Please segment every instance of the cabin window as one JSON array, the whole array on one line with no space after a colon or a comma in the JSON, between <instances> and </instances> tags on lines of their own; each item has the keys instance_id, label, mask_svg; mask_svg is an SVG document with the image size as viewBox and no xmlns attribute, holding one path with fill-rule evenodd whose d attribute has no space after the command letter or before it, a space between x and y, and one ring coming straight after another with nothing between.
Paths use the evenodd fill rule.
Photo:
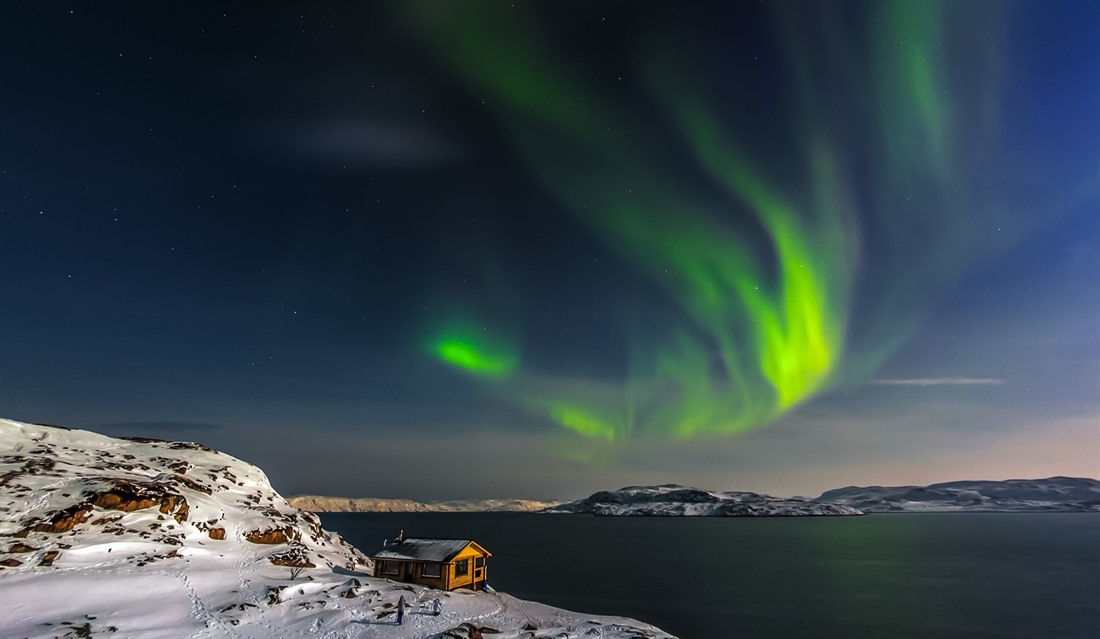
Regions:
<instances>
[{"instance_id":1,"label":"cabin window","mask_svg":"<svg viewBox=\"0 0 1100 639\"><path fill-rule=\"evenodd\" d=\"M486 562L484 557L479 557L475 558L475 567L479 568L483 568L485 566Z\"/></svg>"},{"instance_id":2,"label":"cabin window","mask_svg":"<svg viewBox=\"0 0 1100 639\"><path fill-rule=\"evenodd\" d=\"M440 564L430 563L426 563L422 565L421 572L421 577L436 578L441 577L441 568Z\"/></svg>"},{"instance_id":3,"label":"cabin window","mask_svg":"<svg viewBox=\"0 0 1100 639\"><path fill-rule=\"evenodd\" d=\"M395 561L383 560L381 570L382 574L393 575L399 574L399 562Z\"/></svg>"},{"instance_id":4,"label":"cabin window","mask_svg":"<svg viewBox=\"0 0 1100 639\"><path fill-rule=\"evenodd\" d=\"M459 577L467 575L469 572L469 559L465 559L460 561L456 562L455 567L455 576Z\"/></svg>"}]
</instances>

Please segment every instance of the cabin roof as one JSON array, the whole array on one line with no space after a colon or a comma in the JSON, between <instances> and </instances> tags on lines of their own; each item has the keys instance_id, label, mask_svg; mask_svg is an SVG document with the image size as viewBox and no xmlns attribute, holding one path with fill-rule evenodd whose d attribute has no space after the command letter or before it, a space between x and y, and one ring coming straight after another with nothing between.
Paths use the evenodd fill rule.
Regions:
<instances>
[{"instance_id":1,"label":"cabin roof","mask_svg":"<svg viewBox=\"0 0 1100 639\"><path fill-rule=\"evenodd\" d=\"M400 542L388 543L380 550L371 555L372 558L385 559L395 559L417 561L448 562L470 545L473 545L487 556L492 555L473 540L452 539L406 538Z\"/></svg>"}]
</instances>

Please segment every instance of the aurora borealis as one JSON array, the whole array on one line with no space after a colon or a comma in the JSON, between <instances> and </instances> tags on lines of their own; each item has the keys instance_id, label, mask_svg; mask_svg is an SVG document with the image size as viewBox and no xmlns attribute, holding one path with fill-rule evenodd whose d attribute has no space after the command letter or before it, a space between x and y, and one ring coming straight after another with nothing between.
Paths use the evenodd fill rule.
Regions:
<instances>
[{"instance_id":1,"label":"aurora borealis","mask_svg":"<svg viewBox=\"0 0 1100 639\"><path fill-rule=\"evenodd\" d=\"M430 35L477 90L491 93L500 105L498 114L535 176L581 222L641 274L653 280L689 316L666 334L647 331L630 353L630 369L620 393L592 408L576 398L546 398L533 402L558 423L581 434L610 441L639 432L662 432L684 437L697 432L735 432L763 424L824 388L842 350L849 274L843 256L858 247L845 245L843 202L821 199L836 192L830 176L815 176L827 192L816 194L822 210L818 220L804 220L779 192L754 173L754 168L729 142L716 114L691 96L691 87L659 87L649 97L678 96L667 105L668 116L680 130L699 168L729 192L722 200L697 204L689 186L673 180L666 157L638 147L643 131L617 128L630 117L629 107L601 107L599 91L589 92L568 71L541 63L551 56L515 40L525 24L494 24L494 18L456 7L457 20L429 4L420 8ZM751 215L770 244L757 256L720 214L724 209ZM811 167L827 173L827 156ZM712 353L717 354L719 371L712 371ZM466 368L478 374L484 369L474 364ZM571 103L569 96L594 96ZM552 151L547 137L559 139Z\"/></svg>"},{"instance_id":2,"label":"aurora borealis","mask_svg":"<svg viewBox=\"0 0 1100 639\"><path fill-rule=\"evenodd\" d=\"M421 4L415 16L432 48L473 94L488 97L491 113L536 179L565 209L638 274L656 284L683 313L672 326L636 333L619 391L595 401L558 396L523 401L581 435L612 441L636 434L734 433L765 424L835 384L846 359L886 358L905 335L906 326L894 326L887 339L848 350L845 342L867 225L884 226L888 233L875 241L887 253L912 240L906 227L928 225L939 230L970 214L980 190L966 157L986 147L980 136L958 139L954 127L983 125L973 106L996 109L998 87L979 79L996 76L997 7L930 2L880 2L865 7L867 15L839 26L839 8L817 7L823 27L808 26L790 5L780 4L764 21L781 43L781 82L744 83L734 63L724 81L755 94L754 101L771 104L795 96L817 107L782 107L773 159L743 143L758 120L727 116L731 108L703 90L709 83L697 72L709 62L693 58L682 34L661 34L654 42L632 43L639 63L629 70L635 90L602 90L597 73L559 61L566 46L541 27L535 6L502 13L486 5L441 7L436 3ZM910 289L924 278L935 296L981 254L952 244L960 235L928 236L924 256L893 276L893 286ZM990 26L989 41L976 43L952 28L976 19ZM678 147L654 149L645 144L655 122L668 130ZM861 202L852 178L862 169L874 186ZM500 374L473 356L467 365L440 354L475 374ZM863 86L814 83L813 78L861 77ZM903 302L907 314L923 312L920 299ZM700 182L715 194L700 198ZM966 60L965 74L952 61ZM983 251L1004 250L991 242Z\"/></svg>"},{"instance_id":3,"label":"aurora borealis","mask_svg":"<svg viewBox=\"0 0 1100 639\"><path fill-rule=\"evenodd\" d=\"M16 4L2 10L12 96L0 148L0 295L11 301L0 320L0 416L197 440L286 470L287 492L425 497L556 496L653 480L789 493L848 483L931 483L969 475L1100 474L1088 448L1100 455L1100 201L1100 8L1089 2L884 0L873 2L428 2L209 5L137 11ZM439 483L428 457L482 458L461 479Z\"/></svg>"}]
</instances>

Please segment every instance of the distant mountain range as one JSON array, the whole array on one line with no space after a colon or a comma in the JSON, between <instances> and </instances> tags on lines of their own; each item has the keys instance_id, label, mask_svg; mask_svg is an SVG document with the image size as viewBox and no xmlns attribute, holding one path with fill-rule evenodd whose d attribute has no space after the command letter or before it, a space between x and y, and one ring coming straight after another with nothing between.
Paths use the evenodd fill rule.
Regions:
<instances>
[{"instance_id":1,"label":"distant mountain range","mask_svg":"<svg viewBox=\"0 0 1100 639\"><path fill-rule=\"evenodd\" d=\"M402 499L358 498L349 498L306 495L290 497L287 501L294 507L313 512L499 512L503 511L516 512L536 512L558 505L559 501L542 501L515 499L495 499L425 502Z\"/></svg>"},{"instance_id":2,"label":"distant mountain range","mask_svg":"<svg viewBox=\"0 0 1100 639\"><path fill-rule=\"evenodd\" d=\"M866 487L851 486L827 491L817 498L783 498L743 491L711 491L674 484L626 487L613 491L601 491L583 499L567 502L503 499L427 502L398 499L348 498L305 495L288 498L288 502L295 507L316 512L462 512L507 511L590 514L602 516L827 516L898 512L1100 512L1100 481L1088 478L1053 477L1045 479L1019 479L999 481L955 481L924 486Z\"/></svg>"},{"instance_id":3,"label":"distant mountain range","mask_svg":"<svg viewBox=\"0 0 1100 639\"><path fill-rule=\"evenodd\" d=\"M665 484L656 486L632 486L613 491L601 491L583 499L559 505L546 511L552 513L594 514L600 516L662 516L671 517L694 516L718 517L733 516L816 516L861 515L861 510L845 505L817 502L813 500L779 498L750 492L715 492L674 484Z\"/></svg>"},{"instance_id":4,"label":"distant mountain range","mask_svg":"<svg viewBox=\"0 0 1100 639\"><path fill-rule=\"evenodd\" d=\"M893 512L1100 512L1100 481L1088 478L1053 477L1044 479L1020 479L997 481L959 481L933 484L928 486L864 487L852 486L826 491L815 502L842 504L870 513Z\"/></svg>"}]
</instances>

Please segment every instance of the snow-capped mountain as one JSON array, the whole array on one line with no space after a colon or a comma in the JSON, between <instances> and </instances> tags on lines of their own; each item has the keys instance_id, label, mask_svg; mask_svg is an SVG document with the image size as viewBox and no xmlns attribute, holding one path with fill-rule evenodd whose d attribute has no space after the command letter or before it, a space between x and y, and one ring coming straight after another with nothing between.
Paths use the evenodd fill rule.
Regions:
<instances>
[{"instance_id":1,"label":"snow-capped mountain","mask_svg":"<svg viewBox=\"0 0 1100 639\"><path fill-rule=\"evenodd\" d=\"M421 502L403 499L365 498L349 498L308 495L291 496L286 500L295 507L314 512L536 512L559 505L560 501L541 501L517 499L495 499Z\"/></svg>"},{"instance_id":2,"label":"snow-capped mountain","mask_svg":"<svg viewBox=\"0 0 1100 639\"><path fill-rule=\"evenodd\" d=\"M115 439L90 432L0 420L0 636L11 637L239 638L322 637L453 638L470 639L494 632L502 639L536 636L576 637L670 637L652 626L622 618L581 615L497 593L446 592L370 577L370 560L335 534L322 529L315 515L292 507L272 488L262 470L233 457L193 443ZM395 606L402 596L411 609L404 626L393 623ZM438 617L425 612L437 597L444 610Z\"/></svg>"},{"instance_id":3,"label":"snow-capped mountain","mask_svg":"<svg viewBox=\"0 0 1100 639\"><path fill-rule=\"evenodd\" d=\"M1045 479L1020 479L997 481L958 481L934 484L928 486L862 487L853 486L826 491L817 500L847 505L868 512L1100 512L1100 481L1087 478L1053 477Z\"/></svg>"},{"instance_id":4,"label":"snow-capped mountain","mask_svg":"<svg viewBox=\"0 0 1100 639\"><path fill-rule=\"evenodd\" d=\"M551 513L584 513L602 516L703 516L714 517L737 516L801 516L862 515L861 511L850 506L796 499L785 499L749 492L715 492L673 484L654 486L632 486L613 491L600 491L586 498L554 507L544 512Z\"/></svg>"}]
</instances>

